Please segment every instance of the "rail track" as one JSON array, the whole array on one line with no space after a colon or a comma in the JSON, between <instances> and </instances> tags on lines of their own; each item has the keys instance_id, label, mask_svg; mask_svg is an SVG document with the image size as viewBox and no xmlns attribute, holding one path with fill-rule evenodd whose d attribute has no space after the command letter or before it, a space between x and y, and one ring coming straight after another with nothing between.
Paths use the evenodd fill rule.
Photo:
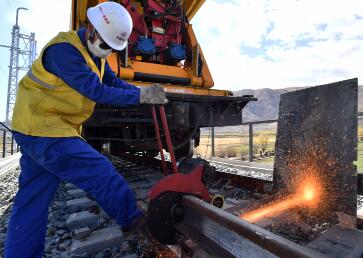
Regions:
<instances>
[{"instance_id":1,"label":"rail track","mask_svg":"<svg viewBox=\"0 0 363 258\"><path fill-rule=\"evenodd\" d=\"M45 257L59 258L68 257L129 257L193 257L328 257L359 257L354 255L361 246L361 235L356 232L336 227L329 229L328 225L318 225L312 226L293 219L299 211L294 210L272 219L267 219L255 225L246 222L238 218L240 214L259 203L263 203L272 184L266 173L255 170L251 178L251 171L241 171L242 167L232 171L229 164L217 164L216 181L208 187L212 194L220 194L225 197L225 205L220 209L201 201L195 197L187 196L183 197L183 205L187 208L184 220L175 226L181 234L180 246L164 246L156 242L146 230L127 238L123 234L118 225L103 212L98 206L86 193L72 185L62 183L50 208L49 221L45 246ZM153 184L162 178L159 160L136 155L121 154L111 158L114 165L127 181L136 194L139 206L146 210L149 202L147 194ZM11 202L16 190L17 177L18 171L13 171L0 182L1 189L13 189L0 199L1 222L0 247L2 255L6 229L6 220L10 213ZM332 239L337 235L341 236L340 240ZM356 241L346 241L347 237Z\"/></svg>"}]
</instances>

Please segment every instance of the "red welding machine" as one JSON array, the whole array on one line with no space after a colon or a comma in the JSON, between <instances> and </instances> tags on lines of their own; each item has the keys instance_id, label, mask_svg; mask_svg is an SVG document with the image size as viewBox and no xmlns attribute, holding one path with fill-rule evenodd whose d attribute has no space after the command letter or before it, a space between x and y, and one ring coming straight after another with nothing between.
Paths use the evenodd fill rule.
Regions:
<instances>
[{"instance_id":1,"label":"red welding machine","mask_svg":"<svg viewBox=\"0 0 363 258\"><path fill-rule=\"evenodd\" d=\"M164 108L161 104L159 110L164 134L170 155L173 174L165 177L153 186L148 195L150 201L147 212L147 224L151 234L160 242L164 244L176 244L178 241L178 233L174 228L175 224L183 220L184 216L184 208L182 204L182 199L183 195L192 195L210 203L211 199L207 187L207 185L214 181L215 168L209 165L209 162L199 158L191 158L180 161L177 167ZM160 154L161 158L164 175L168 175L161 138L155 106L151 106L151 111Z\"/></svg>"},{"instance_id":2,"label":"red welding machine","mask_svg":"<svg viewBox=\"0 0 363 258\"><path fill-rule=\"evenodd\" d=\"M208 161L198 158L190 158L179 163L178 170L180 172L166 177L161 180L153 186L149 193L150 202L148 206L147 215L147 224L151 234L153 235L155 239L164 244L176 244L178 241L178 233L173 226L184 219L184 207L182 203L182 199L183 195L193 195L209 203L211 200L207 187L210 183L214 181L215 168L209 165Z\"/></svg>"}]
</instances>

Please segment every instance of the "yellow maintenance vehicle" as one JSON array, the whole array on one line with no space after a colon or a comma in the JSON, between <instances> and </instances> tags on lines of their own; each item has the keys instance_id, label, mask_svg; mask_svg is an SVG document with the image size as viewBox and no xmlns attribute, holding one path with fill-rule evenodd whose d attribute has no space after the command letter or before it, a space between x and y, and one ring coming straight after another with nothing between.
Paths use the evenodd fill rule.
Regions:
<instances>
[{"instance_id":1,"label":"yellow maintenance vehicle","mask_svg":"<svg viewBox=\"0 0 363 258\"><path fill-rule=\"evenodd\" d=\"M231 91L213 89L214 83L204 55L195 35L190 21L202 6L206 0L119 0L118 2L128 10L133 20L133 30L129 39L128 45L125 50L112 53L107 60L112 69L121 79L139 87L147 87L155 83L161 84L165 89L169 102L165 107L174 149L177 158L193 156L193 147L199 146L200 128L204 127L237 125L241 123L242 117L242 110L249 101L256 100L251 96L234 97ZM124 152L139 152L149 156L155 156L159 153L157 145L149 107L143 106L124 108L115 108L110 106L98 105L93 115L86 123L84 129L84 138L97 149L108 155ZM87 25L86 9L105 1L89 0L72 0L71 30L76 30Z\"/></svg>"}]
</instances>

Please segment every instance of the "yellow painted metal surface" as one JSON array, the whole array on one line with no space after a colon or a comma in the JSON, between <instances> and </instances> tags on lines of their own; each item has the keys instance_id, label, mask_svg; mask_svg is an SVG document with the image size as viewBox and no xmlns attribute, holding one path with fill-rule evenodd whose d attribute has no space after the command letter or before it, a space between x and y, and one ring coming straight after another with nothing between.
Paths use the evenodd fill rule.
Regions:
<instances>
[{"instance_id":1,"label":"yellow painted metal surface","mask_svg":"<svg viewBox=\"0 0 363 258\"><path fill-rule=\"evenodd\" d=\"M212 76L208 67L207 62L204 56L202 49L198 46L199 52L200 57L203 64L201 74L201 76L203 80L203 84L202 86L207 88L211 88L214 86L214 82ZM189 43L191 46L195 46L198 45L198 42L191 24L188 27L188 35Z\"/></svg>"},{"instance_id":2,"label":"yellow painted metal surface","mask_svg":"<svg viewBox=\"0 0 363 258\"><path fill-rule=\"evenodd\" d=\"M99 3L107 1L107 0L72 0L72 15L75 9L75 1L77 4L77 21L72 20L73 23L77 25L76 29L80 23L84 23L86 19L86 12L87 8L95 5ZM199 10L205 2L205 0L186 0L185 3L186 17L187 15L188 20L191 20ZM138 8L138 12L142 13L142 9ZM137 6L141 7L140 3L136 2Z\"/></svg>"},{"instance_id":3,"label":"yellow painted metal surface","mask_svg":"<svg viewBox=\"0 0 363 258\"><path fill-rule=\"evenodd\" d=\"M187 0L185 1L186 5L186 13L188 20L191 20L198 11L202 6L205 2L205 0Z\"/></svg>"},{"instance_id":4,"label":"yellow painted metal surface","mask_svg":"<svg viewBox=\"0 0 363 258\"><path fill-rule=\"evenodd\" d=\"M179 78L188 79L191 81L191 85L186 86L162 84L168 90L177 93L204 95L227 96L231 95L230 91L213 90L209 89L214 86L214 82L206 61L195 35L191 24L189 24L187 28L186 39L186 44L188 48L197 51L193 51L192 64L185 62L184 67L180 63L174 66L147 62L143 62L139 57L134 60L128 59L128 63L127 67L120 67L118 63L116 54L112 54L108 59L108 62L114 72L119 74L122 79L127 80L133 84L144 86L150 85L151 83L138 82L133 80L135 73L140 73L154 75L167 76ZM106 0L72 0L72 21L71 23L72 29L77 29L87 24L86 13L88 8L105 1ZM195 15L204 3L206 0L185 0L185 6L186 14L189 20ZM197 59L198 55L202 64L202 70L198 71L199 68ZM138 5L138 12L142 12L142 7ZM138 1L130 0L132 2L139 3Z\"/></svg>"},{"instance_id":5,"label":"yellow painted metal surface","mask_svg":"<svg viewBox=\"0 0 363 258\"><path fill-rule=\"evenodd\" d=\"M199 87L186 86L169 84L163 84L163 86L166 92L171 93L187 94L196 95L220 96L232 96L232 92L230 91L225 90L207 89ZM137 86L146 87L152 85L153 83L144 82L138 81L129 81L125 80L128 82L133 84Z\"/></svg>"}]
</instances>

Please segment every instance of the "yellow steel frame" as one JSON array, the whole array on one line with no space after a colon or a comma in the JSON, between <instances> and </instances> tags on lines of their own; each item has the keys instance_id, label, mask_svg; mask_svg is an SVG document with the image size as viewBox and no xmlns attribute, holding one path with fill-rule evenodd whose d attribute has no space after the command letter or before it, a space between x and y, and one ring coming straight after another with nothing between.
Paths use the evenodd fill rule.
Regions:
<instances>
[{"instance_id":1,"label":"yellow steel frame","mask_svg":"<svg viewBox=\"0 0 363 258\"><path fill-rule=\"evenodd\" d=\"M185 1L186 7L186 13L188 20L191 20L201 7L205 2L205 0L187 0Z\"/></svg>"},{"instance_id":2,"label":"yellow steel frame","mask_svg":"<svg viewBox=\"0 0 363 258\"><path fill-rule=\"evenodd\" d=\"M189 86L185 86L170 84L163 84L164 90L168 93L176 93L185 94L198 95L219 96L231 96L233 95L231 91L213 89L209 89L197 87ZM136 81L131 81L125 80L134 85L143 87L146 86L152 85L153 83L144 82Z\"/></svg>"},{"instance_id":3,"label":"yellow steel frame","mask_svg":"<svg viewBox=\"0 0 363 258\"><path fill-rule=\"evenodd\" d=\"M151 63L128 59L128 63L127 67L118 67L117 57L114 53L108 58L108 62L113 71L120 71L120 77L125 80L139 86L147 86L152 83L140 82L133 80L135 72L146 74L166 76L188 79L191 81L191 85L185 86L167 84L163 84L167 92L201 95L224 96L231 96L231 91L216 90L210 89L213 87L214 83L213 79L202 51L198 43L191 24L188 25L186 42L188 48L193 50L193 59L192 64L186 64L184 67L180 64L173 66ZM72 29L77 29L86 25L86 10L89 8L107 0L72 0L72 20L71 25ZM206 0L185 0L185 7L188 20L191 20L204 3ZM203 64L201 71L197 71L198 67L198 55Z\"/></svg>"}]
</instances>

